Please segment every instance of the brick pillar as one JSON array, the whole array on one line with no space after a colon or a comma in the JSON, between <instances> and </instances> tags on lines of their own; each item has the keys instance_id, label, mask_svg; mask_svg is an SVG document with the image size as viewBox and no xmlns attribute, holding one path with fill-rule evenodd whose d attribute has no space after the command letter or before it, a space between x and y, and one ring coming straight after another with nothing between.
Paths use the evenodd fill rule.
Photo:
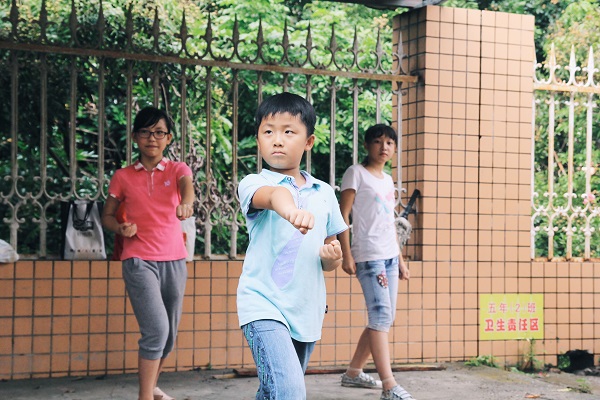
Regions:
<instances>
[{"instance_id":1,"label":"brick pillar","mask_svg":"<svg viewBox=\"0 0 600 400\"><path fill-rule=\"evenodd\" d=\"M410 191L416 186L422 193L414 237L404 254L422 263L410 263L416 282L409 282L409 301L422 305L423 360L465 359L482 352L478 340L478 294L529 292L531 288L530 235L531 140L532 132L532 81L534 50L533 32L535 19L531 16L432 6L398 15L394 22L395 31L401 31L404 49L409 58L404 61L409 72L420 76L419 83L408 87L402 114L403 150L403 180ZM507 345L499 353L512 354Z\"/></svg>"}]
</instances>

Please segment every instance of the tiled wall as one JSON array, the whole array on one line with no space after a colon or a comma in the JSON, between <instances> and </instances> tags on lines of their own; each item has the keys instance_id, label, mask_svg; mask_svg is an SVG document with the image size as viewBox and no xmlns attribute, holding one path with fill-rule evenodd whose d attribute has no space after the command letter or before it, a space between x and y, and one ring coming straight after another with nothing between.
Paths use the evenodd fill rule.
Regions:
<instances>
[{"instance_id":1,"label":"tiled wall","mask_svg":"<svg viewBox=\"0 0 600 400\"><path fill-rule=\"evenodd\" d=\"M137 371L137 342L140 332L125 293L120 262L20 261L14 264L0 264L0 379L17 379L33 377L55 377L69 375L96 375ZM189 273L176 351L167 359L166 370L189 370L195 368L217 368L252 367L254 362L239 328L236 310L236 288L242 265L241 261L197 262L188 263ZM341 365L348 362L360 334L366 322L362 292L356 279L350 279L342 270L327 274L328 304L329 310L325 318L323 336L313 355L312 365ZM398 353L405 357L406 345Z\"/></svg>"},{"instance_id":2,"label":"tiled wall","mask_svg":"<svg viewBox=\"0 0 600 400\"><path fill-rule=\"evenodd\" d=\"M527 349L524 341L478 341L478 296L490 293L543 293L545 297L545 339L536 344L538 359L556 365L556 355L577 348L600 354L600 313L595 306L600 300L600 263L531 262L529 258L533 17L431 6L398 16L394 22L396 31L401 32L408 59L403 61L410 72L421 76L419 84L407 87L403 111L403 182L410 195L415 187L422 191L417 218L410 217L416 231L405 250L412 276L410 283L400 282L396 322L390 334L393 362L401 363L435 362L465 360L478 355L493 355L514 365ZM21 261L15 264L0 264L0 379L135 372L137 361L138 327L124 292L120 263L109 262ZM192 368L252 367L253 362L237 324L235 294L242 261L188 262L189 276L176 352L167 360L167 370L188 370ZM310 365L347 365L366 320L364 302L358 282L340 270L327 274L329 312L325 317L323 333Z\"/></svg>"},{"instance_id":3,"label":"tiled wall","mask_svg":"<svg viewBox=\"0 0 600 400\"><path fill-rule=\"evenodd\" d=\"M0 264L0 379L113 374L136 371L138 328L125 294L119 262L75 262L21 261L15 264ZM396 322L390 334L393 361L397 363L414 363L465 360L477 355L492 355L514 364L525 351L525 342L478 342L476 298L479 292L488 294L489 288L470 288L464 283L478 280L476 270L466 271L457 279L448 262L437 263L412 261L409 265L413 276L409 283L401 282ZM253 361L238 327L235 303L237 282L241 269L241 262L202 262L188 263L189 272L184 309L176 350L167 360L166 370L189 370L195 368L253 367ZM556 365L556 355L572 349L586 349L598 355L600 348L600 313L596 304L600 299L600 263L533 262L522 268L508 267L495 280L505 287L515 283L522 293L545 293L545 340L536 344L539 360ZM347 365L366 321L363 297L357 281L340 270L326 275L329 311L325 317L322 340L318 342L310 366Z\"/></svg>"}]
</instances>

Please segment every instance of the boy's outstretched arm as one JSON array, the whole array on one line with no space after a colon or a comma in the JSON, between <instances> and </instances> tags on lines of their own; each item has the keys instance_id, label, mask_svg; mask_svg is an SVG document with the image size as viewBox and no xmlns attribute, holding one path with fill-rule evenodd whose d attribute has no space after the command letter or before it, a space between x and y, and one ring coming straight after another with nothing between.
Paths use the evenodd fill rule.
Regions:
<instances>
[{"instance_id":1,"label":"boy's outstretched arm","mask_svg":"<svg viewBox=\"0 0 600 400\"><path fill-rule=\"evenodd\" d=\"M319 254L321 259L322 267L323 271L331 271L337 268L342 265L343 255L341 246L339 240L338 241L334 235L330 237L326 238L324 246L321 247Z\"/></svg>"},{"instance_id":2,"label":"boy's outstretched arm","mask_svg":"<svg viewBox=\"0 0 600 400\"><path fill-rule=\"evenodd\" d=\"M194 189L192 180L191 176L182 176L179 181L180 198L181 198L180 204L176 208L176 213L177 217L181 220L187 219L193 215L193 203L195 199Z\"/></svg>"},{"instance_id":3,"label":"boy's outstretched arm","mask_svg":"<svg viewBox=\"0 0 600 400\"><path fill-rule=\"evenodd\" d=\"M305 234L314 227L314 215L308 211L297 208L291 193L285 187L263 186L254 193L251 204L251 207L258 210L265 209L272 210L289 222L303 234Z\"/></svg>"}]
</instances>

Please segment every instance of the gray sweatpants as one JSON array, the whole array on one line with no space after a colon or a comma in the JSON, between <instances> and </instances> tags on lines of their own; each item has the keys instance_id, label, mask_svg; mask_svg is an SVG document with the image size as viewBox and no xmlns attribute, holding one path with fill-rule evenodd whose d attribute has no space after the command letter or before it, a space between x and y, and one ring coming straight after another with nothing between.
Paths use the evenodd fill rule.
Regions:
<instances>
[{"instance_id":1,"label":"gray sweatpants","mask_svg":"<svg viewBox=\"0 0 600 400\"><path fill-rule=\"evenodd\" d=\"M152 360L166 357L173 349L181 316L183 300L187 276L187 269L185 259L165 262L147 261L136 258L132 258L122 261L122 272L127 292L142 335L139 341L139 354L141 358Z\"/></svg>"}]
</instances>

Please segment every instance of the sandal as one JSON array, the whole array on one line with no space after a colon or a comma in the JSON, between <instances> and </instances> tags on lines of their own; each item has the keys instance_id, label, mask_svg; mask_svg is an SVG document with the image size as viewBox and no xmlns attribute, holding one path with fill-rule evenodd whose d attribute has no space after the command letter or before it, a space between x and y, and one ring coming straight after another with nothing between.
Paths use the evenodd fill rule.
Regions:
<instances>
[{"instance_id":1,"label":"sandal","mask_svg":"<svg viewBox=\"0 0 600 400\"><path fill-rule=\"evenodd\" d=\"M401 385L397 385L388 390L384 390L381 395L380 400L415 400Z\"/></svg>"},{"instance_id":2,"label":"sandal","mask_svg":"<svg viewBox=\"0 0 600 400\"><path fill-rule=\"evenodd\" d=\"M154 400L174 400L176 399L172 397L163 392L159 387L155 387L153 391Z\"/></svg>"}]
</instances>

